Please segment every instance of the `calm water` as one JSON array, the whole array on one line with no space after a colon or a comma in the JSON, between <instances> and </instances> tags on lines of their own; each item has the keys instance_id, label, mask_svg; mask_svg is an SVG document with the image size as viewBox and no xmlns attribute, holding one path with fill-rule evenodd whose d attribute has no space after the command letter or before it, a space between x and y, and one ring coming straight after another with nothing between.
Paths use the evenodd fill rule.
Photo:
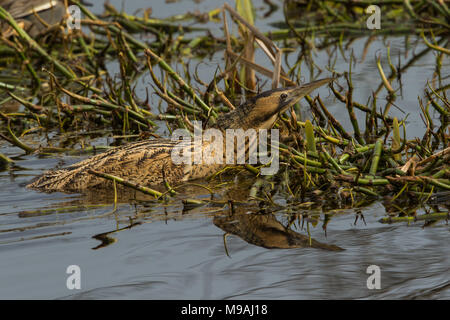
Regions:
<instances>
[{"instance_id":1,"label":"calm water","mask_svg":"<svg viewBox=\"0 0 450 320\"><path fill-rule=\"evenodd\" d=\"M33 177L58 165L67 165L85 157L63 156L47 158L28 155L0 140L0 152L14 158L20 167L0 172L0 299L26 298L99 299L106 298L171 299L320 299L345 298L450 299L450 272L449 225L443 221L425 227L423 222L384 225L377 221L387 213L382 203L376 202L362 210L365 221L358 219L355 224L356 211L349 209L335 210L325 232L322 227L325 214L321 214L320 223L310 229L312 238L325 245L335 245L346 250L334 251L312 248L268 249L253 241L268 222L274 229L287 224L285 211L281 210L257 222L263 227L250 231L246 222L254 208L239 205L236 216L230 216L228 207L207 206L184 212L181 200L166 206L132 194L130 202L120 204L116 213L112 213L112 200L93 195L87 196L40 193L23 188ZM422 136L424 128L419 113L417 99L434 72L435 56L430 51L403 74L403 93L395 103L409 115L407 128L409 136ZM419 43L406 56L403 36L375 40L369 50L365 60L354 67L355 99L364 103L380 82L374 59L376 52L385 55L384 42L390 42L392 57L408 60L413 52L417 53L425 48ZM156 1L151 2L154 17L166 17L187 11L215 9L218 1L195 2L187 0L172 4ZM326 87L318 91L331 112L350 130L347 114L342 105L334 100ZM200 66L199 75L208 82L218 63L223 64L223 53L219 52ZM68 265L78 265L81 269L81 290L69 290L66 286ZM367 268L372 264L381 268L381 290L367 290ZM232 235L226 238L228 256L223 242L224 228L220 221L229 217L227 226L237 226L241 232L240 236ZM230 186L218 191L219 199L234 193L245 193L239 183L234 184L230 178ZM123 8L132 14L140 7L150 5L150 1L126 1ZM268 30L268 23L282 20L281 13L277 12L268 18L257 20L257 27ZM360 60L366 38L354 42L351 47ZM306 237L307 229L295 224L291 228L296 237ZM338 71L348 70L348 64L340 55L335 66ZM267 10L262 1L255 1L259 17ZM318 51L315 63L327 64L326 56ZM138 89L145 96L145 86L150 80L144 77ZM443 66L444 77L449 75L449 59ZM405 117L399 109L392 108L391 115ZM210 27L220 31L218 24L210 23ZM112 140L100 139L98 144L106 144ZM101 6L96 3L94 11L101 12ZM121 1L111 1L120 9ZM257 61L264 64L263 57L259 54ZM296 53L288 57L294 62ZM199 62L193 59L191 68ZM310 79L305 71L305 81ZM187 190L185 197L193 194ZM67 209L56 212L59 207Z\"/></svg>"}]
</instances>

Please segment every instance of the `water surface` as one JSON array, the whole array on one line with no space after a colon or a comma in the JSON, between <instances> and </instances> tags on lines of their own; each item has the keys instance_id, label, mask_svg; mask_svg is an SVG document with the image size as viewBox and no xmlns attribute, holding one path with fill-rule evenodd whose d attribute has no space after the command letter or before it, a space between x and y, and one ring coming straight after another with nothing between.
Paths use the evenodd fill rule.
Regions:
<instances>
[{"instance_id":1,"label":"water surface","mask_svg":"<svg viewBox=\"0 0 450 320\"><path fill-rule=\"evenodd\" d=\"M361 209L364 219L355 220L359 211L351 209L335 210L325 232L322 227L325 217L323 212L316 227L310 226L311 238L321 243L346 249L338 251L313 248L269 249L252 243L244 234L227 236L225 249L223 238L225 231L218 226L218 217L228 217L231 211L227 205L202 207L186 212L180 200L164 205L138 195L119 205L117 212L113 213L112 199L96 199L96 195L91 196L37 193L24 187L32 178L58 165L70 164L87 156L68 156L42 157L28 155L0 140L0 152L17 160L17 166L0 172L0 299L29 298L52 299L302 299L394 298L399 299L450 299L449 227L446 221L426 225L422 222L385 225L377 221L387 213L381 201ZM395 102L402 110L392 108L391 115L402 117L409 112L407 131L409 136L421 136L425 129L418 112L417 96L422 93L427 81L431 79L435 68L435 55L430 51L403 75L403 91ZM385 52L384 40L390 42L392 55L406 60L404 37L397 36L374 41L365 59L353 68L355 88L354 99L363 102L380 85L374 55ZM187 11L208 11L220 6L218 1L180 1L170 5L160 1L124 1L124 11L134 13L139 7L152 5L154 16L163 18ZM347 115L341 104L336 102L326 87L318 91L331 112L351 131ZM199 73L202 79L209 82L218 64L223 64L223 52L218 52L200 64ZM81 269L81 290L69 290L66 286L68 265L78 265ZM255 23L263 30L267 30L269 22L282 21L282 13L278 11L266 19L261 18L265 9L263 1L255 1L259 18ZM372 264L381 268L381 290L367 289L367 268ZM287 214L283 209L272 214L271 223L287 227ZM356 57L361 57L366 39L362 37L351 45ZM306 226L295 223L289 229L303 237L308 237ZM151 81L145 75L136 90L145 97L145 87ZM348 63L340 56L335 67L339 71L348 70ZM318 51L316 63L327 64L326 57ZM220 24L208 23L208 27L221 33ZM419 42L413 51L419 52L426 48ZM257 61L270 67L261 55L257 55ZM237 207L243 215L253 209ZM217 190L220 199L229 189ZM93 11L102 12L101 6L96 2ZM98 144L108 144L111 140L99 139ZM448 77L448 58L443 69ZM296 54L292 53L287 60L295 61ZM110 1L120 9L122 2ZM303 102L305 117L310 113ZM200 61L192 59L191 69ZM230 178L231 189L238 188ZM280 203L284 201L281 197L274 199ZM303 79L310 80L306 71Z\"/></svg>"}]
</instances>

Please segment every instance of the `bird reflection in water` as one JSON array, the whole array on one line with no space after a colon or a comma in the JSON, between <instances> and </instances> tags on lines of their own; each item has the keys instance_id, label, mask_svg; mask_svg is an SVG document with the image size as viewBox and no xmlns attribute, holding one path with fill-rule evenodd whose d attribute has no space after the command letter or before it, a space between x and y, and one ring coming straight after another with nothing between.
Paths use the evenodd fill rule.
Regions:
<instances>
[{"instance_id":1,"label":"bird reflection in water","mask_svg":"<svg viewBox=\"0 0 450 320\"><path fill-rule=\"evenodd\" d=\"M213 219L213 223L218 227L226 232L224 236L225 249L228 255L226 244L226 236L230 234L235 235L247 242L254 245L266 248L273 249L277 248L281 249L304 248L317 248L332 251L342 251L344 249L335 245L322 243L315 240L307 236L298 233L285 226L277 220L276 216L272 213L256 212L249 211L247 207L230 209L230 214L225 216L217 216Z\"/></svg>"}]
</instances>

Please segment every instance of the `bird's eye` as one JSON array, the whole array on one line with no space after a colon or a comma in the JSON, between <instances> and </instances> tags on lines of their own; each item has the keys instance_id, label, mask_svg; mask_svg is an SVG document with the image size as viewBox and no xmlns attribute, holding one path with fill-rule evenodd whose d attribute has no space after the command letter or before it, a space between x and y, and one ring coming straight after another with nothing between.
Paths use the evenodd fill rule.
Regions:
<instances>
[{"instance_id":1,"label":"bird's eye","mask_svg":"<svg viewBox=\"0 0 450 320\"><path fill-rule=\"evenodd\" d=\"M286 93L282 93L280 96L281 101L282 100L285 100L287 98L287 94Z\"/></svg>"}]
</instances>

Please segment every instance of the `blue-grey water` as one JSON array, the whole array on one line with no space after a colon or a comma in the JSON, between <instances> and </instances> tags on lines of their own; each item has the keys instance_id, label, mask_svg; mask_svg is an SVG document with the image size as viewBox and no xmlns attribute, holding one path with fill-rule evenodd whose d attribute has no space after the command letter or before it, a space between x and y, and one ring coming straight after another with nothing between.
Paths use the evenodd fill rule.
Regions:
<instances>
[{"instance_id":1,"label":"blue-grey water","mask_svg":"<svg viewBox=\"0 0 450 320\"><path fill-rule=\"evenodd\" d=\"M59 193L47 194L25 189L25 185L34 177L58 165L69 164L87 156L68 156L41 157L34 155L23 155L22 151L0 139L0 152L16 160L16 167L0 171L0 299L305 299L378 299L383 298L406 299L450 299L450 271L449 226L445 220L426 226L423 221L385 225L377 221L387 213L385 207L378 201L362 209L364 220L355 220L357 213L354 209L335 209L325 232L322 227L325 217L323 212L316 227L310 227L311 237L320 242L341 247L344 251L328 251L314 248L268 249L245 241L240 237L231 235L226 238L228 256L225 249L222 230L214 222L215 217L227 215L228 207L201 207L184 213L181 199L167 205L139 199L120 204L114 213L112 200L98 202L95 196L68 195ZM404 36L376 38L370 47L363 63L361 58L366 38L357 39L345 52L353 51L358 60L353 68L354 99L363 103L381 83L375 61L375 54L381 54L384 68L388 71L385 44L390 43L392 56L406 61L426 47L419 41L406 51ZM403 90L390 114L402 118L408 113L407 136L422 136L425 128L420 116L418 97L422 97L427 81L431 81L435 68L435 54L430 50L402 75ZM137 1L109 1L129 13L151 6L155 17L164 18L190 11L206 12L220 6L221 2L182 0L171 3L141 0ZM336 102L328 88L321 88L318 92L331 112L352 132L347 113L342 103ZM199 65L199 76L208 83L219 64L223 67L223 52L218 52ZM262 16L268 8L263 1L254 1L257 15L256 26L265 31L270 28L268 23L283 20L280 10L264 20ZM69 290L66 283L69 276L66 272L69 265L78 265L81 271L81 289ZM381 272L381 289L367 289L367 267L377 265ZM348 70L348 62L339 53L335 68L341 72ZM152 81L144 74L137 91L145 99L145 88ZM321 51L314 54L316 64L327 65L327 56ZM221 23L208 22L205 26L222 35ZM443 77L448 81L450 64L447 57L443 62ZM282 209L274 215L284 225L287 214ZM103 246L98 236L108 232L109 245ZM306 228L295 224L291 229L306 236ZM257 53L257 62L270 67L262 53ZM97 0L92 10L99 13L104 9ZM42 211L68 207L77 207L66 211ZM292 64L298 53L289 54L288 62ZM189 67L193 68L201 61L193 58ZM309 113L306 102L302 102L305 117ZM306 67L302 79L310 80ZM99 144L106 144L111 140L99 139ZM157 105L157 96L152 96L152 104ZM381 91L379 98L385 97L387 92ZM324 76L329 74L324 67Z\"/></svg>"}]
</instances>

